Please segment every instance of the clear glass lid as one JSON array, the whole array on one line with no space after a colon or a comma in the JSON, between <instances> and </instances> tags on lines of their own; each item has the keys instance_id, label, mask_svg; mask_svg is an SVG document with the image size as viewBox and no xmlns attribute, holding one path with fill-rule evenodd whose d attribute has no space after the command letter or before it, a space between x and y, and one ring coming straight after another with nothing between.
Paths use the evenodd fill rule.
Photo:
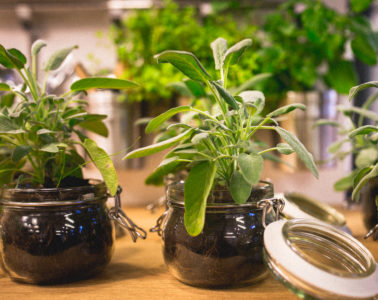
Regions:
<instances>
[{"instance_id":1,"label":"clear glass lid","mask_svg":"<svg viewBox=\"0 0 378 300\"><path fill-rule=\"evenodd\" d=\"M272 223L267 227L264 234L265 258L269 268L277 278L293 291L302 297L312 297L324 299L375 299L378 295L378 268L371 253L359 242L351 236L332 226L316 220L295 219L287 221L283 220Z\"/></svg>"}]
</instances>

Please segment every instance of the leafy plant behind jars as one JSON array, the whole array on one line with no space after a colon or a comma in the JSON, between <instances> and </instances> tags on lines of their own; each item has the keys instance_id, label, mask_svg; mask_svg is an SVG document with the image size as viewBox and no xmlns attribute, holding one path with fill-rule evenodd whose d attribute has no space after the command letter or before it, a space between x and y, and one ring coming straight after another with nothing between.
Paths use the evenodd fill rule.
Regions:
<instances>
[{"instance_id":1,"label":"leafy plant behind jars","mask_svg":"<svg viewBox=\"0 0 378 300\"><path fill-rule=\"evenodd\" d=\"M311 155L293 134L278 126L275 118L297 109L306 109L303 104L293 104L285 106L271 112L263 117L259 115L264 107L264 95L258 91L245 91L235 96L227 90L227 79L229 71L237 63L247 47L253 42L249 39L242 40L228 49L226 39L219 38L212 43L215 67L219 71L220 79L214 79L207 71L194 54L189 52L168 50L156 55L158 62L171 64L192 80L204 84L212 94L210 101L214 101L216 109L213 113L190 106L181 106L171 109L151 120L146 128L147 133L155 131L166 121L178 113L192 112L192 119L185 123L175 123L170 126L181 128L180 134L166 140L133 151L127 154L125 158L135 158L150 155L171 147L175 146L167 155L155 172L155 176L160 176L184 167L190 170L184 186L185 210L185 225L188 233L194 236L199 234L203 230L207 199L212 188L219 185L229 189L234 202L238 204L246 203L253 187L259 181L263 166L263 154L277 149L282 154L290 154L295 151L314 175L318 176L317 169ZM274 130L288 143L280 143L274 147L247 153L249 142L258 130Z\"/></svg>"},{"instance_id":2,"label":"leafy plant behind jars","mask_svg":"<svg viewBox=\"0 0 378 300\"><path fill-rule=\"evenodd\" d=\"M83 179L82 168L86 162L79 149L86 151L101 173L110 193L114 195L118 185L117 176L110 157L90 139L84 134L83 130L92 131L103 136L108 136L108 131L103 122L107 115L91 114L86 111L87 102L81 98L82 92L86 90L95 88L112 89L122 89L137 86L132 82L118 79L95 77L78 80L71 85L70 90L61 95L48 94L45 89L49 73L59 68L65 59L76 46L59 50L51 56L44 66L45 76L42 84L38 81L36 60L39 52L47 44L43 41L39 40L32 45L31 54L31 63L29 67L25 56L17 49L6 49L0 44L0 64L6 68L15 70L24 81L20 86L10 82L0 82L0 90L16 96L15 104L9 106L5 105L0 108L0 149L9 154L1 156L0 177L0 186L17 181L17 187L68 187L86 184Z\"/></svg>"},{"instance_id":3,"label":"leafy plant behind jars","mask_svg":"<svg viewBox=\"0 0 378 300\"><path fill-rule=\"evenodd\" d=\"M351 0L349 4L350 9L345 13L340 13L326 5L323 1L301 0L289 0L280 5L276 11L267 16L263 28L264 34L258 54L257 64L259 65L258 72L268 72L274 74L265 84L270 89L270 93L281 99L287 91L303 91L312 90L321 84L342 94L347 94L350 88L357 85L357 77L353 62L344 58L344 53L349 42L354 56L362 62L368 65L377 65L378 41L376 32L372 28L371 23L362 13L368 8L372 1Z\"/></svg>"},{"instance_id":4,"label":"leafy plant behind jars","mask_svg":"<svg viewBox=\"0 0 378 300\"><path fill-rule=\"evenodd\" d=\"M328 152L333 154L334 158L342 160L349 154L354 154L355 158L354 162L355 168L351 173L337 181L334 185L334 189L338 191L344 191L353 188L352 199L358 200L361 188L371 179L378 176L378 114L373 111L371 107L378 98L377 92L370 96L361 108L352 106L351 107L341 106L336 108L349 118L349 124L344 126L337 122L326 120L320 120L315 124L319 126L324 125L336 126L339 130L339 134L342 138L334 143L328 148ZM353 87L350 91L348 100L352 100L357 93L362 90L371 87L378 88L378 81L372 81ZM354 125L352 117L358 115L358 120L356 125ZM371 125L364 125L364 119L370 120ZM345 149L343 144L349 144L349 148Z\"/></svg>"},{"instance_id":5,"label":"leafy plant behind jars","mask_svg":"<svg viewBox=\"0 0 378 300\"><path fill-rule=\"evenodd\" d=\"M112 38L117 48L118 60L122 66L122 78L143 82L143 86L137 88L127 94L127 101L158 101L164 99L171 99L177 91L170 87L170 83L182 80L183 76L175 71L171 65L158 65L153 57L155 53L159 53L167 49L188 50L197 54L199 58L207 64L212 64L212 57L207 50L209 43L220 35L234 43L244 37L251 37L257 28L250 24L238 25L233 16L224 12L220 15L199 16L196 8L192 6L179 7L173 0L164 0L161 7L154 7L147 10L138 10L131 13L117 24L112 26ZM230 76L231 85L238 85L252 77L255 66L255 55L241 61L235 73Z\"/></svg>"}]
</instances>

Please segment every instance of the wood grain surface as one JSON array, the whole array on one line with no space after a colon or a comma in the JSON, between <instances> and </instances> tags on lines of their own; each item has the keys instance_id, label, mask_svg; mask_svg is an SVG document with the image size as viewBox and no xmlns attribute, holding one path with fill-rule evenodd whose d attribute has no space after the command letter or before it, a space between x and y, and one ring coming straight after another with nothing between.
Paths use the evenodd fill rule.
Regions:
<instances>
[{"instance_id":1,"label":"wood grain surface","mask_svg":"<svg viewBox=\"0 0 378 300\"><path fill-rule=\"evenodd\" d=\"M161 239L155 234L149 233L148 240L139 240L134 245L128 235L117 240L115 253L110 264L103 273L94 278L79 282L61 285L49 286L36 286L12 282L7 276L1 274L0 281L0 299L8 300L15 299L37 299L41 300L76 299L84 300L91 299L189 299L193 300L198 299L281 299L298 299L294 294L290 292L270 275L262 282L247 287L218 290L211 290L192 287L179 282L169 274L163 260L161 252ZM359 212L340 210L347 217L347 222L355 237L364 243L373 254L377 262L378 259L378 243L371 240L363 241L362 238L365 233ZM136 223L146 229L151 228L162 211L152 214L144 208L129 208L125 211Z\"/></svg>"}]
</instances>

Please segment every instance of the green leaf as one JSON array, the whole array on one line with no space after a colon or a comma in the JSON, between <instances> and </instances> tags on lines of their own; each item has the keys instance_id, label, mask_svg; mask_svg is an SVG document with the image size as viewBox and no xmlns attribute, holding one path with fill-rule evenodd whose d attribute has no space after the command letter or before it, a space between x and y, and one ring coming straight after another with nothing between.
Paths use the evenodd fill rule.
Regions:
<instances>
[{"instance_id":1,"label":"green leaf","mask_svg":"<svg viewBox=\"0 0 378 300\"><path fill-rule=\"evenodd\" d=\"M1 64L7 68L16 68L20 69L24 67L24 63L18 58L8 51L1 45L0 46L0 64ZM21 53L21 59L25 58ZM17 51L17 55L22 52ZM16 53L15 51L12 52Z\"/></svg>"},{"instance_id":2,"label":"green leaf","mask_svg":"<svg viewBox=\"0 0 378 300\"><path fill-rule=\"evenodd\" d=\"M356 174L356 172L353 172L348 175L340 179L334 183L334 186L333 186L336 191L345 191L353 187L353 181Z\"/></svg>"},{"instance_id":3,"label":"green leaf","mask_svg":"<svg viewBox=\"0 0 378 300\"><path fill-rule=\"evenodd\" d=\"M356 56L357 58L363 62L368 65L375 65L377 62L377 54L376 50L365 35L356 35L356 37L352 40L351 45L353 52Z\"/></svg>"},{"instance_id":4,"label":"green leaf","mask_svg":"<svg viewBox=\"0 0 378 300\"><path fill-rule=\"evenodd\" d=\"M345 142L350 141L346 138L344 139L333 142L331 145L328 146L327 151L330 153L334 154L338 152L341 147Z\"/></svg>"},{"instance_id":5,"label":"green leaf","mask_svg":"<svg viewBox=\"0 0 378 300\"><path fill-rule=\"evenodd\" d=\"M212 81L212 83L215 87L219 93L220 95L226 102L232 108L236 110L239 108L237 103L233 96L225 89L220 85L214 81Z\"/></svg>"},{"instance_id":6,"label":"green leaf","mask_svg":"<svg viewBox=\"0 0 378 300\"><path fill-rule=\"evenodd\" d=\"M370 169L372 170L364 176L358 183L354 189L352 195L352 199L354 199L358 201L359 195L359 193L361 189L370 179L375 177L378 176L378 164L374 164L376 165Z\"/></svg>"},{"instance_id":7,"label":"green leaf","mask_svg":"<svg viewBox=\"0 0 378 300\"><path fill-rule=\"evenodd\" d=\"M81 79L73 83L70 87L72 91L76 91L92 89L92 88L107 89L126 89L134 87L139 86L139 85L131 81L120 79L113 78L97 77L89 77L91 78L87 78Z\"/></svg>"},{"instance_id":8,"label":"green leaf","mask_svg":"<svg viewBox=\"0 0 378 300\"><path fill-rule=\"evenodd\" d=\"M56 133L56 131L52 131L48 129L39 129L36 133L37 135L48 134L52 133Z\"/></svg>"},{"instance_id":9,"label":"green leaf","mask_svg":"<svg viewBox=\"0 0 378 300\"><path fill-rule=\"evenodd\" d=\"M51 153L55 153L59 152L59 149L56 143L51 143L46 145L39 149L42 151Z\"/></svg>"},{"instance_id":10,"label":"green leaf","mask_svg":"<svg viewBox=\"0 0 378 300\"><path fill-rule=\"evenodd\" d=\"M245 39L237 43L227 50L225 54L224 63L227 67L230 65L236 64L241 56L247 48L251 46L252 44L252 40L250 39Z\"/></svg>"},{"instance_id":11,"label":"green leaf","mask_svg":"<svg viewBox=\"0 0 378 300\"><path fill-rule=\"evenodd\" d=\"M113 196L116 194L118 186L118 179L117 174L112 161L107 153L101 148L97 146L96 142L90 139L86 139L83 144L84 147L88 153L94 163L100 172L107 187L111 196Z\"/></svg>"},{"instance_id":12,"label":"green leaf","mask_svg":"<svg viewBox=\"0 0 378 300\"><path fill-rule=\"evenodd\" d=\"M154 131L160 127L163 123L175 115L182 112L186 112L191 110L191 106L180 106L178 107L172 108L156 117L149 122L145 130L146 133L150 133Z\"/></svg>"},{"instance_id":13,"label":"green leaf","mask_svg":"<svg viewBox=\"0 0 378 300\"><path fill-rule=\"evenodd\" d=\"M123 159L137 158L150 155L159 152L172 146L191 135L194 129L190 129L174 137L152 145L137 149L127 154Z\"/></svg>"},{"instance_id":14,"label":"green leaf","mask_svg":"<svg viewBox=\"0 0 378 300\"><path fill-rule=\"evenodd\" d=\"M24 157L30 152L32 148L30 146L26 145L21 145L23 146L17 146L14 150L12 155L12 159L14 162L18 162L19 161Z\"/></svg>"},{"instance_id":15,"label":"green leaf","mask_svg":"<svg viewBox=\"0 0 378 300\"><path fill-rule=\"evenodd\" d=\"M209 134L204 132L202 133L195 134L191 140L191 142L193 145L197 145L198 144L203 140L208 138L209 136Z\"/></svg>"},{"instance_id":16,"label":"green leaf","mask_svg":"<svg viewBox=\"0 0 378 300\"><path fill-rule=\"evenodd\" d=\"M146 184L159 185L163 185L164 183L164 176L165 176L172 173L181 165L183 165L183 163L178 156L174 156L174 157L165 158L153 172L146 178L145 182Z\"/></svg>"},{"instance_id":17,"label":"green leaf","mask_svg":"<svg viewBox=\"0 0 378 300\"><path fill-rule=\"evenodd\" d=\"M272 118L282 115L286 114L296 109L306 110L306 106L304 104L298 103L294 103L292 104L286 105L275 110L267 115L268 116Z\"/></svg>"},{"instance_id":18,"label":"green leaf","mask_svg":"<svg viewBox=\"0 0 378 300\"><path fill-rule=\"evenodd\" d=\"M18 50L14 48L10 49L7 50L7 51L21 62L22 66L22 67L26 64L27 60L25 56Z\"/></svg>"},{"instance_id":19,"label":"green leaf","mask_svg":"<svg viewBox=\"0 0 378 300\"><path fill-rule=\"evenodd\" d=\"M236 94L242 93L241 92L255 88L256 85L262 82L271 77L272 77L272 74L270 73L262 73L257 75L256 75L246 81L238 87L237 88L233 88L229 89L233 92L234 96Z\"/></svg>"},{"instance_id":20,"label":"green leaf","mask_svg":"<svg viewBox=\"0 0 378 300\"><path fill-rule=\"evenodd\" d=\"M260 178L263 167L263 158L260 156L262 155L241 153L238 157L238 164L240 168L241 173L245 180L246 181L251 185L253 185L257 184Z\"/></svg>"},{"instance_id":21,"label":"green leaf","mask_svg":"<svg viewBox=\"0 0 378 300\"><path fill-rule=\"evenodd\" d=\"M12 122L9 118L4 115L0 113L0 133L8 133L10 131L16 130L18 129L16 125L12 123Z\"/></svg>"},{"instance_id":22,"label":"green leaf","mask_svg":"<svg viewBox=\"0 0 378 300\"><path fill-rule=\"evenodd\" d=\"M213 54L215 65L216 70L220 70L222 68L226 51L227 51L227 40L224 39L220 37L218 38L210 44L213 52Z\"/></svg>"},{"instance_id":23,"label":"green leaf","mask_svg":"<svg viewBox=\"0 0 378 300\"><path fill-rule=\"evenodd\" d=\"M241 204L245 203L249 197L251 193L252 187L252 185L246 181L244 177L239 171L235 170L231 178L230 187L230 192L233 199L236 203Z\"/></svg>"},{"instance_id":24,"label":"green leaf","mask_svg":"<svg viewBox=\"0 0 378 300\"><path fill-rule=\"evenodd\" d=\"M244 105L247 106L248 113L253 114L251 115L259 114L261 113L265 105L265 97L263 93L259 91L245 91L241 93L238 96L242 98ZM253 111L251 111L251 108L253 108Z\"/></svg>"},{"instance_id":25,"label":"green leaf","mask_svg":"<svg viewBox=\"0 0 378 300\"><path fill-rule=\"evenodd\" d=\"M99 135L104 137L108 137L109 132L105 124L101 121L85 121L80 123L77 125L87 130L95 133Z\"/></svg>"},{"instance_id":26,"label":"green leaf","mask_svg":"<svg viewBox=\"0 0 378 300\"><path fill-rule=\"evenodd\" d=\"M180 82L172 82L167 85L167 87L171 87L172 88L177 92L183 96L190 97L194 96L193 95L191 91L185 84L186 83Z\"/></svg>"},{"instance_id":27,"label":"green leaf","mask_svg":"<svg viewBox=\"0 0 378 300\"><path fill-rule=\"evenodd\" d=\"M201 97L206 97L207 95L205 90L203 86L200 82L188 79L183 81L185 82L184 83L188 88L194 97L200 98Z\"/></svg>"},{"instance_id":28,"label":"green leaf","mask_svg":"<svg viewBox=\"0 0 378 300\"><path fill-rule=\"evenodd\" d=\"M323 126L327 125L335 127L340 127L340 124L338 122L326 119L320 119L316 121L312 127Z\"/></svg>"},{"instance_id":29,"label":"green leaf","mask_svg":"<svg viewBox=\"0 0 378 300\"><path fill-rule=\"evenodd\" d=\"M71 47L62 49L55 52L49 59L46 64L44 68L45 71L50 71L58 69L66 58L71 52L73 49L77 49L79 47L77 46L76 45Z\"/></svg>"},{"instance_id":30,"label":"green leaf","mask_svg":"<svg viewBox=\"0 0 378 300\"><path fill-rule=\"evenodd\" d=\"M349 89L357 84L357 77L356 72L353 65L350 61L341 60L333 63L329 65L329 70L324 79L331 88L335 89L338 93L345 94L349 93Z\"/></svg>"},{"instance_id":31,"label":"green leaf","mask_svg":"<svg viewBox=\"0 0 378 300\"><path fill-rule=\"evenodd\" d=\"M360 150L356 157L355 162L356 165L358 169L370 166L375 163L378 159L378 150L374 148L368 148Z\"/></svg>"},{"instance_id":32,"label":"green leaf","mask_svg":"<svg viewBox=\"0 0 378 300\"><path fill-rule=\"evenodd\" d=\"M286 155L293 154L291 153L295 152L293 148L289 145L285 143L280 143L278 144L277 145L277 151L282 154Z\"/></svg>"},{"instance_id":33,"label":"green leaf","mask_svg":"<svg viewBox=\"0 0 378 300\"><path fill-rule=\"evenodd\" d=\"M170 63L191 79L198 81L206 82L211 79L211 77L199 61L193 54L189 52L181 51L168 50L154 56L157 59L158 63Z\"/></svg>"},{"instance_id":34,"label":"green leaf","mask_svg":"<svg viewBox=\"0 0 378 300\"><path fill-rule=\"evenodd\" d=\"M356 107L338 106L337 105L337 110L343 113L348 116L349 116L353 113L356 113L373 121L378 122L378 114L374 112L369 110Z\"/></svg>"},{"instance_id":35,"label":"green leaf","mask_svg":"<svg viewBox=\"0 0 378 300\"><path fill-rule=\"evenodd\" d=\"M371 81L369 82L368 82L355 86L350 89L348 98L350 102L358 92L367 88L373 87L378 88L378 81Z\"/></svg>"},{"instance_id":36,"label":"green leaf","mask_svg":"<svg viewBox=\"0 0 378 300\"><path fill-rule=\"evenodd\" d=\"M189 173L184 186L185 208L184 221L187 232L192 236L196 236L200 234L204 227L207 199L213 184L216 172L216 163L208 161L203 161L192 168Z\"/></svg>"},{"instance_id":37,"label":"green leaf","mask_svg":"<svg viewBox=\"0 0 378 300\"><path fill-rule=\"evenodd\" d=\"M11 91L11 89L9 85L4 83L0 83L0 91Z\"/></svg>"},{"instance_id":38,"label":"green leaf","mask_svg":"<svg viewBox=\"0 0 378 300\"><path fill-rule=\"evenodd\" d=\"M315 164L312 156L307 150L304 146L297 138L297 137L290 132L280 127L276 126L275 128L274 126L275 131L293 148L305 165L317 179L319 175L317 168Z\"/></svg>"},{"instance_id":39,"label":"green leaf","mask_svg":"<svg viewBox=\"0 0 378 300\"><path fill-rule=\"evenodd\" d=\"M354 130L349 133L349 137L352 138L358 135L364 135L369 134L373 132L378 132L378 127L376 126L370 125L367 125L360 127Z\"/></svg>"},{"instance_id":40,"label":"green leaf","mask_svg":"<svg viewBox=\"0 0 378 300\"><path fill-rule=\"evenodd\" d=\"M41 49L47 45L45 41L38 39L40 40L36 40L32 45L32 55L36 56L39 52Z\"/></svg>"},{"instance_id":41,"label":"green leaf","mask_svg":"<svg viewBox=\"0 0 378 300\"><path fill-rule=\"evenodd\" d=\"M370 5L374 0L350 0L350 5L352 9L355 13L361 13L365 11Z\"/></svg>"}]
</instances>

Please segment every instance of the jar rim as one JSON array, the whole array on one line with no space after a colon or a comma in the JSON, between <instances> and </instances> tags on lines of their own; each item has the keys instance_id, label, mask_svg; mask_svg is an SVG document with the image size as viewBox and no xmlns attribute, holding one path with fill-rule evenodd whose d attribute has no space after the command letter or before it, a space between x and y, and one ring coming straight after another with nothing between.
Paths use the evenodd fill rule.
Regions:
<instances>
[{"instance_id":1,"label":"jar rim","mask_svg":"<svg viewBox=\"0 0 378 300\"><path fill-rule=\"evenodd\" d=\"M0 189L0 204L7 206L21 207L48 206L60 206L81 204L91 202L106 201L107 197L107 189L105 184L103 181L95 179L90 179L88 185L75 187L51 188L10 188L4 187ZM78 196L76 199L72 199L74 194Z\"/></svg>"},{"instance_id":2,"label":"jar rim","mask_svg":"<svg viewBox=\"0 0 378 300\"><path fill-rule=\"evenodd\" d=\"M166 189L166 193L168 205L173 206L184 207L184 202L183 198L184 192L184 180L181 180L168 184ZM242 204L238 204L234 202L227 202L223 203L217 202L211 202L207 201L206 207L212 209L238 208L242 208L246 207L251 208L258 208L257 201L248 201ZM258 184L254 186L251 193L254 191L260 191L269 195L263 199L274 198L273 185L270 181L260 180ZM215 196L218 192L219 194L223 193L230 194L229 190L226 188L215 187L211 191L208 199ZM180 192L179 196L182 196L182 200L180 199L172 198L171 195L172 190Z\"/></svg>"}]
</instances>

